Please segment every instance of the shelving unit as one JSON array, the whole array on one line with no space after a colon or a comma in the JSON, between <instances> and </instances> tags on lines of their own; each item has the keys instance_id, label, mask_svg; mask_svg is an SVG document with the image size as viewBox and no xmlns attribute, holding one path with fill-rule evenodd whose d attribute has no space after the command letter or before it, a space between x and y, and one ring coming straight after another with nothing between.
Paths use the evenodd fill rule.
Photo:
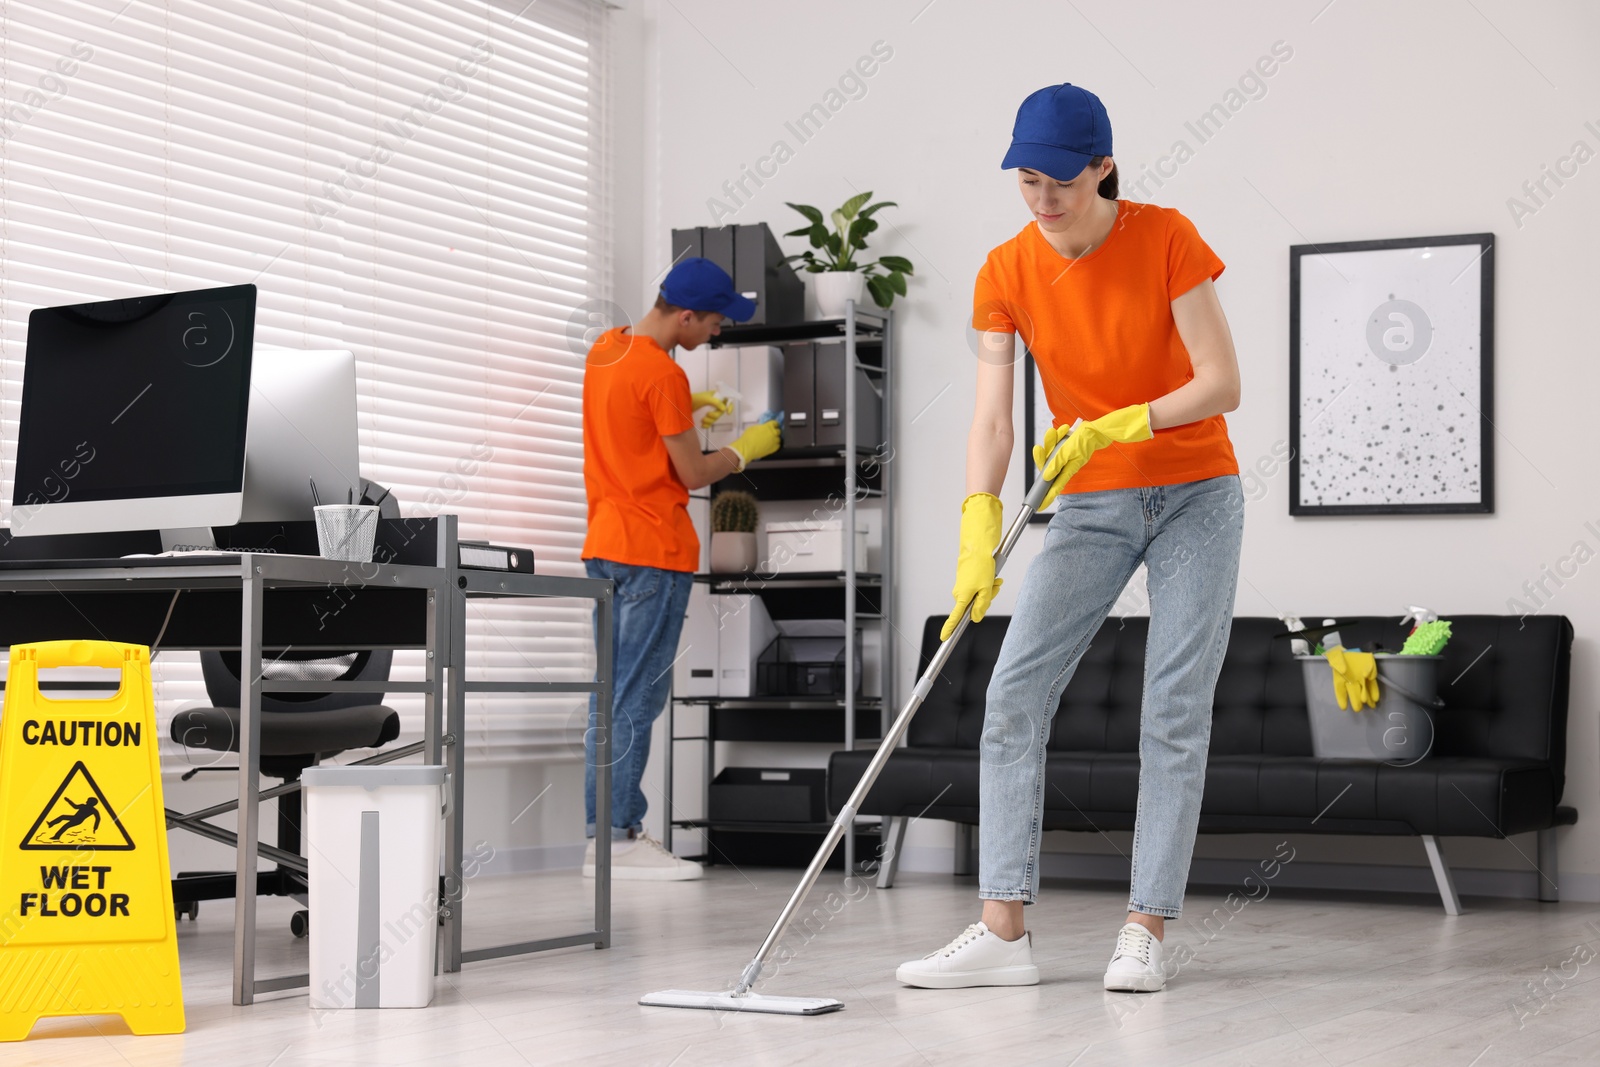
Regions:
<instances>
[{"instance_id":1,"label":"shelving unit","mask_svg":"<svg viewBox=\"0 0 1600 1067\"><path fill-rule=\"evenodd\" d=\"M894 427L893 321L891 312L861 309L851 303L844 318L775 326L725 326L711 346L780 345L790 342L842 340L845 346L845 445L782 450L772 457L749 464L736 483L762 501L826 500L835 493L842 496L843 571L774 575L699 574L694 580L708 584L712 593L757 593L773 619L842 618L846 635L842 697L674 697L668 703L664 762L665 790L669 805L664 844L671 849L673 828L706 831L708 842L716 832L764 834L825 834L832 823L713 822L705 818L679 818L672 809L676 745L694 741L704 745L702 813L710 812L710 782L717 772L717 742L830 743L848 748L882 739L895 698L895 658L889 588L894 569L893 447ZM857 441L857 370L875 379L882 394L882 444ZM853 637L858 623L880 626L880 694L856 694L856 680L862 670ZM868 573L854 551L860 501L881 499L880 567ZM706 708L704 732L683 737L676 733L678 708L697 705ZM844 867L854 871L857 841L876 836L878 825L863 822L844 838Z\"/></svg>"}]
</instances>

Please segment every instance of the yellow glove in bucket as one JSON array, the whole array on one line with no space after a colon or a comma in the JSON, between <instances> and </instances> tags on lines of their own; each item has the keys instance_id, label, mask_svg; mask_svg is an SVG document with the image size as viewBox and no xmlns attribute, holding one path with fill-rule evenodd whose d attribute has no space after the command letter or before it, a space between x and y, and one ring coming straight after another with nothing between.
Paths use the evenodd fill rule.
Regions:
<instances>
[{"instance_id":1,"label":"yellow glove in bucket","mask_svg":"<svg viewBox=\"0 0 1600 1067\"><path fill-rule=\"evenodd\" d=\"M1379 699L1379 695L1375 658L1371 653L1348 651L1341 646L1335 646L1324 652L1332 670L1335 695L1340 708L1359 712L1366 706L1375 707Z\"/></svg>"},{"instance_id":2,"label":"yellow glove in bucket","mask_svg":"<svg viewBox=\"0 0 1600 1067\"><path fill-rule=\"evenodd\" d=\"M1149 422L1148 404L1137 404L1110 412L1098 419L1082 423L1075 432L1069 427L1050 427L1041 443L1033 448L1033 458L1043 478L1051 480L1052 484L1040 507L1041 512L1053 503L1069 479L1089 461L1095 452L1113 442L1130 443L1151 439L1154 434ZM1059 451L1052 456L1051 451L1063 440Z\"/></svg>"},{"instance_id":3,"label":"yellow glove in bucket","mask_svg":"<svg viewBox=\"0 0 1600 1067\"><path fill-rule=\"evenodd\" d=\"M994 554L1001 541L1002 503L996 496L988 493L973 493L963 501L960 542L956 583L953 589L955 606L941 631L941 640L947 640L956 628L968 604L972 605L972 622L981 622L1003 581L995 576Z\"/></svg>"}]
</instances>

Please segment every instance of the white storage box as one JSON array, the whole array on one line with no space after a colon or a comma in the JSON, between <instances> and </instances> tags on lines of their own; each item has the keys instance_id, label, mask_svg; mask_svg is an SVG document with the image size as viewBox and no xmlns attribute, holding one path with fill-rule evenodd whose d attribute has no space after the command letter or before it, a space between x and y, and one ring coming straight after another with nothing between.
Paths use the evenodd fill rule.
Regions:
<instances>
[{"instance_id":1,"label":"white storage box","mask_svg":"<svg viewBox=\"0 0 1600 1067\"><path fill-rule=\"evenodd\" d=\"M719 621L714 600L706 585L696 582L691 589L681 636L678 656L674 663L674 695L680 697L713 697L718 695Z\"/></svg>"},{"instance_id":2,"label":"white storage box","mask_svg":"<svg viewBox=\"0 0 1600 1067\"><path fill-rule=\"evenodd\" d=\"M756 692L756 665L761 654L778 634L761 597L753 594L723 594L710 597L717 620L718 664L717 696L738 698L754 696Z\"/></svg>"},{"instance_id":3,"label":"white storage box","mask_svg":"<svg viewBox=\"0 0 1600 1067\"><path fill-rule=\"evenodd\" d=\"M802 520L791 522L770 522L765 524L767 539L767 559L762 568L765 572L777 574L808 572L836 573L845 570L843 524L841 520ZM858 524L855 533L856 568L858 572L867 570L867 531Z\"/></svg>"},{"instance_id":4,"label":"white storage box","mask_svg":"<svg viewBox=\"0 0 1600 1067\"><path fill-rule=\"evenodd\" d=\"M303 773L310 912L310 1006L317 1009L426 1007L433 996L443 815L448 802L444 766L398 766L314 766Z\"/></svg>"},{"instance_id":5,"label":"white storage box","mask_svg":"<svg viewBox=\"0 0 1600 1067\"><path fill-rule=\"evenodd\" d=\"M739 346L713 349L707 355L706 384L698 388L722 390L719 382L738 392L730 413L719 420L706 436L708 450L726 447L746 430L755 425L764 413L783 409L784 358L782 350L773 346Z\"/></svg>"}]
</instances>

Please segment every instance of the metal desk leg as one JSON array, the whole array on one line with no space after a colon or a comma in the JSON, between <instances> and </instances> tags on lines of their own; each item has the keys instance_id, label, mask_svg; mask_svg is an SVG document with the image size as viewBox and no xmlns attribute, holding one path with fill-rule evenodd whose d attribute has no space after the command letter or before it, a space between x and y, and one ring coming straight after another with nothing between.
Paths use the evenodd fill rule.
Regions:
<instances>
[{"instance_id":1,"label":"metal desk leg","mask_svg":"<svg viewBox=\"0 0 1600 1067\"><path fill-rule=\"evenodd\" d=\"M237 1005L253 1004L255 992L255 961L259 816L259 791L261 684L262 581L248 555L243 565L251 569L242 582L241 654L241 685L238 788L239 794L234 943L233 1004Z\"/></svg>"},{"instance_id":2,"label":"metal desk leg","mask_svg":"<svg viewBox=\"0 0 1600 1067\"><path fill-rule=\"evenodd\" d=\"M444 970L458 973L462 967L464 818L465 640L466 597L463 591L452 586L444 589L441 596L447 600L445 627L448 635L446 646L445 734L442 740L444 762L452 778L453 804L446 822L446 896L443 919Z\"/></svg>"},{"instance_id":3,"label":"metal desk leg","mask_svg":"<svg viewBox=\"0 0 1600 1067\"><path fill-rule=\"evenodd\" d=\"M596 948L606 948L610 945L612 833L611 784L613 666L613 589L608 585L604 595L597 599L597 669L596 680L599 684L596 702L596 874L595 929L598 936Z\"/></svg>"},{"instance_id":4,"label":"metal desk leg","mask_svg":"<svg viewBox=\"0 0 1600 1067\"><path fill-rule=\"evenodd\" d=\"M425 674L432 688L424 697L423 763L430 765L441 765L446 700L445 675L448 662L448 595L438 586L427 591ZM439 907L440 922L448 924L454 913L453 888L459 885L459 864L452 865L448 860L451 856L448 824L446 828L445 875ZM449 953L443 925L435 931L435 974ZM459 776L451 775L446 782L450 789L449 810L453 812L461 807L456 792L460 785Z\"/></svg>"}]
</instances>

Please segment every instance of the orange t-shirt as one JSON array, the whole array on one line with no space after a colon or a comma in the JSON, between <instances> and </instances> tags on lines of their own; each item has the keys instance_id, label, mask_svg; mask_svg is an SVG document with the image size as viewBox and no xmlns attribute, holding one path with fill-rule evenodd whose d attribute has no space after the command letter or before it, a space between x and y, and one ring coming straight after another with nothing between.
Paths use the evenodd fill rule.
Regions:
<instances>
[{"instance_id":1,"label":"orange t-shirt","mask_svg":"<svg viewBox=\"0 0 1600 1067\"><path fill-rule=\"evenodd\" d=\"M662 439L693 428L688 376L652 338L625 333L621 327L606 331L590 349L586 362L582 399L584 472L588 503L588 531L581 557L679 571L695 571L699 560L699 541L687 509L688 491L676 473Z\"/></svg>"},{"instance_id":2,"label":"orange t-shirt","mask_svg":"<svg viewBox=\"0 0 1600 1067\"><path fill-rule=\"evenodd\" d=\"M1205 280L1218 278L1225 266L1200 237L1192 223L1176 210L1119 200L1117 220L1103 244L1076 260L1060 256L1031 221L1018 235L992 251L976 280L973 328L1018 333L1036 361L1055 425L1094 419L1120 408L1156 399L1194 378L1193 367L1171 314L1171 301ZM1103 447L1067 484L1064 493L1174 484L1239 473L1223 415L1218 414L1193 423L1157 430L1151 440Z\"/></svg>"}]
</instances>

